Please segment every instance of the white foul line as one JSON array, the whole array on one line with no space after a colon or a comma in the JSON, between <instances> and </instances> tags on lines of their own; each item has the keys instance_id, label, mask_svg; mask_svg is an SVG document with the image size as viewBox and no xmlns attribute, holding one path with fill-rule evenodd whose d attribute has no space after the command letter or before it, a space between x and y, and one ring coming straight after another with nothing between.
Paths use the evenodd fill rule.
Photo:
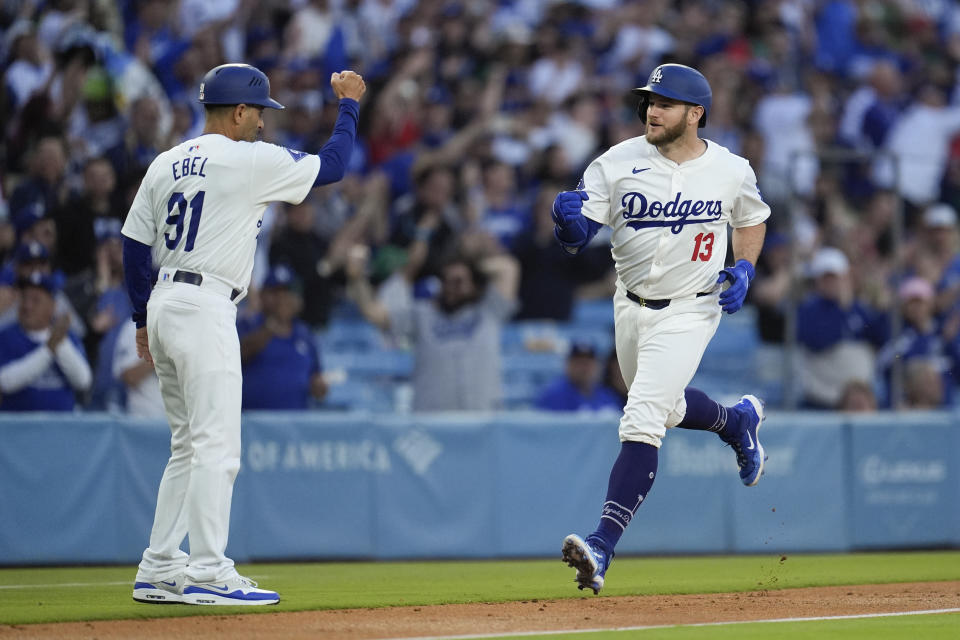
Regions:
<instances>
[{"instance_id":1,"label":"white foul line","mask_svg":"<svg viewBox=\"0 0 960 640\"><path fill-rule=\"evenodd\" d=\"M0 585L0 590L5 589L22 589L45 588L74 587L114 586L117 585L133 585L132 581L127 580L125 581L99 582L85 582L67 583L45 584L30 584L8 585Z\"/></svg>"},{"instance_id":2,"label":"white foul line","mask_svg":"<svg viewBox=\"0 0 960 640\"><path fill-rule=\"evenodd\" d=\"M911 611L812 617L803 617L757 620L743 620L724 622L716 622L681 624L671 624L625 627L553 630L541 631L510 632L494 634L477 634L442 636L433 636L409 638L395 638L389 640L465 640L512 637L541 636L568 634L651 630L672 628L703 627L760 623L778 623L843 620L951 613L960 613L960 607L943 609Z\"/></svg>"},{"instance_id":3,"label":"white foul line","mask_svg":"<svg viewBox=\"0 0 960 640\"><path fill-rule=\"evenodd\" d=\"M125 580L123 581L93 582L59 583L43 584L26 584L0 585L0 590L9 589L24 589L74 587L94 587L105 586L128 585L132 586L135 581ZM251 576L261 580L270 578L273 576L267 576L251 574Z\"/></svg>"}]
</instances>

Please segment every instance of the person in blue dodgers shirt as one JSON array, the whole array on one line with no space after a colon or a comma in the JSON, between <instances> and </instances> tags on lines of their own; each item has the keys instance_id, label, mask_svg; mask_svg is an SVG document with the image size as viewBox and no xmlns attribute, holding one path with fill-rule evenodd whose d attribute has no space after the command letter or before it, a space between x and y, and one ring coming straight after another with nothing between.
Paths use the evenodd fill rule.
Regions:
<instances>
[{"instance_id":1,"label":"person in blue dodgers shirt","mask_svg":"<svg viewBox=\"0 0 960 640\"><path fill-rule=\"evenodd\" d=\"M303 306L301 283L289 266L274 265L265 279L261 294L263 312L255 317L242 319L238 324L243 378L243 409L283 410L307 409L312 399L322 400L328 390L323 378L319 354L314 337L307 325L298 319Z\"/></svg>"},{"instance_id":2,"label":"person in blue dodgers shirt","mask_svg":"<svg viewBox=\"0 0 960 640\"><path fill-rule=\"evenodd\" d=\"M834 247L823 247L814 254L807 268L813 288L797 309L797 339L801 349L800 367L805 407L813 409L834 409L838 407L845 387L853 380L871 380L875 374L876 350L882 347L889 338L889 324L885 314L869 306L858 296L849 261L844 252Z\"/></svg>"},{"instance_id":3,"label":"person in blue dodgers shirt","mask_svg":"<svg viewBox=\"0 0 960 640\"><path fill-rule=\"evenodd\" d=\"M92 373L80 340L69 332L69 316L55 317L55 296L58 286L52 276L37 271L18 282L21 298L16 322L0 331L0 411L72 411L75 405L75 393L85 391L91 385Z\"/></svg>"},{"instance_id":4,"label":"person in blue dodgers shirt","mask_svg":"<svg viewBox=\"0 0 960 640\"><path fill-rule=\"evenodd\" d=\"M555 411L588 411L611 410L620 412L624 404L614 391L600 381L600 363L594 346L586 342L574 342L569 349L564 374L545 388L536 401L537 408Z\"/></svg>"}]
</instances>

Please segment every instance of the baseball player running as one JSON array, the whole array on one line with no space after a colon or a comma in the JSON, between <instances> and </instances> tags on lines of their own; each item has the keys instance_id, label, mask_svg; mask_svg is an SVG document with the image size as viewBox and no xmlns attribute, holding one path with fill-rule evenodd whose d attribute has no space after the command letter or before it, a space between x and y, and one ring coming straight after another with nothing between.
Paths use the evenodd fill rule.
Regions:
<instances>
[{"instance_id":1,"label":"baseball player running","mask_svg":"<svg viewBox=\"0 0 960 640\"><path fill-rule=\"evenodd\" d=\"M755 396L746 395L733 407L722 407L697 389L687 387L724 312L733 313L741 308L761 249L769 210L758 191L755 174L746 160L697 135L709 115L712 93L706 78L693 68L667 63L654 69L646 86L632 90L640 95L639 118L646 123L646 135L623 141L590 163L577 190L558 193L553 208L557 240L569 253L577 253L604 224L612 227L612 252L618 276L614 302L616 351L629 395L619 427L621 450L611 470L606 499L597 529L584 539L571 534L563 541L562 558L577 571L578 588L600 592L618 541L654 482L662 438L670 427L714 431L735 450L742 482L749 487L757 484L766 458L756 434L763 418L763 406ZM724 269L728 223L731 227L735 265ZM724 282L730 286L717 295Z\"/></svg>"},{"instance_id":2,"label":"baseball player running","mask_svg":"<svg viewBox=\"0 0 960 640\"><path fill-rule=\"evenodd\" d=\"M138 356L154 363L171 431L171 454L160 483L154 524L136 576L133 598L140 602L224 605L257 605L278 603L280 596L239 575L226 554L233 484L240 465L241 362L236 323L236 304L245 294L250 280L258 233L267 204L276 200L299 204L313 187L341 180L353 146L358 120L358 102L366 90L362 77L351 71L332 74L331 86L339 99L339 113L332 136L316 156L258 141L264 110L285 108L270 97L269 80L262 71L246 64L226 64L208 71L200 85L198 99L206 109L204 134L158 155L147 171L123 226L125 275L134 310ZM156 284L151 291L151 264L159 268ZM188 533L190 555L179 548Z\"/></svg>"}]
</instances>

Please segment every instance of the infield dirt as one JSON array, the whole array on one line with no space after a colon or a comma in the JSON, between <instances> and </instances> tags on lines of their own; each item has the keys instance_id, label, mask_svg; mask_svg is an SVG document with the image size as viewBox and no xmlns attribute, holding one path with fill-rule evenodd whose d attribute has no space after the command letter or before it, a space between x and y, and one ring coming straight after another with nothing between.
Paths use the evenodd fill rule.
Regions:
<instances>
[{"instance_id":1,"label":"infield dirt","mask_svg":"<svg viewBox=\"0 0 960 640\"><path fill-rule=\"evenodd\" d=\"M0 626L0 638L60 638L104 640L135 637L142 640L189 637L274 640L310 637L315 638L361 640L391 638L584 629L738 621L916 611L960 607L960 581L786 589L716 594L598 597L592 595L573 599L510 602L294 612L259 615L234 615L29 625Z\"/></svg>"}]
</instances>

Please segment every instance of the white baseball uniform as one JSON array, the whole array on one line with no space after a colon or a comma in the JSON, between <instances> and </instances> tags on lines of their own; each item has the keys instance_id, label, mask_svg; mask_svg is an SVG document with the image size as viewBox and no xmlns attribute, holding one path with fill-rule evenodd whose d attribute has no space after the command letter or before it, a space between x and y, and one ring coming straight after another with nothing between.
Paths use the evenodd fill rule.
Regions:
<instances>
[{"instance_id":1,"label":"white baseball uniform","mask_svg":"<svg viewBox=\"0 0 960 640\"><path fill-rule=\"evenodd\" d=\"M262 216L269 201L301 202L311 189L320 167L320 157L266 143L234 141L222 135L207 134L180 144L158 156L147 171L123 227L122 234L152 247L153 265L161 270L147 306L147 327L150 347L171 431L171 454L161 481L154 524L138 573L161 581L185 571L188 579L201 583L226 579L236 571L226 554L233 484L240 465L241 368L235 301L243 295L249 283ZM203 276L200 286L174 280L178 269ZM189 531L190 557L179 547Z\"/></svg>"},{"instance_id":2,"label":"white baseball uniform","mask_svg":"<svg viewBox=\"0 0 960 640\"><path fill-rule=\"evenodd\" d=\"M619 431L621 441L641 441L659 447L667 428L677 425L686 413L684 390L693 377L704 352L719 323L721 311L716 295L718 274L723 269L727 245L727 226L746 227L762 224L771 213L758 191L755 173L746 160L708 140L706 151L699 157L679 164L665 157L641 135L614 146L587 166L581 187L589 195L581 210L586 217L612 227L612 252L618 277L614 303L616 348L621 370L629 391ZM627 292L650 301L670 300L670 305L656 310L628 298Z\"/></svg>"}]
</instances>

